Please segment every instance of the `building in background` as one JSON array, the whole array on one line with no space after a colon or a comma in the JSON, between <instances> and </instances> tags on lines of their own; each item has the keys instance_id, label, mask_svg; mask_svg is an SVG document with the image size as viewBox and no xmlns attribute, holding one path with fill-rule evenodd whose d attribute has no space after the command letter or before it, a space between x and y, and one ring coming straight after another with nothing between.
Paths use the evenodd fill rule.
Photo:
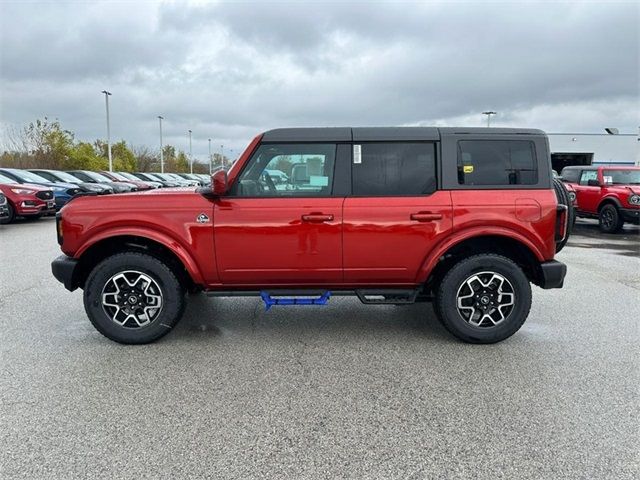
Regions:
<instances>
[{"instance_id":1,"label":"building in background","mask_svg":"<svg viewBox=\"0 0 640 480\"><path fill-rule=\"evenodd\" d=\"M569 133L548 133L553 169L560 173L563 167L573 165L607 165L605 164L640 166L640 136L636 134L605 133L601 134Z\"/></svg>"}]
</instances>

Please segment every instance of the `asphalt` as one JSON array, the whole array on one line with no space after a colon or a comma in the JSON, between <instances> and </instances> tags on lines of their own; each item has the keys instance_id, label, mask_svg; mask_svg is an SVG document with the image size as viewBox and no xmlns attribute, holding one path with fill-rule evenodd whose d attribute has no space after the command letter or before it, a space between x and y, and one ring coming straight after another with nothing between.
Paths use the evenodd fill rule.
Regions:
<instances>
[{"instance_id":1,"label":"asphalt","mask_svg":"<svg viewBox=\"0 0 640 480\"><path fill-rule=\"evenodd\" d=\"M52 218L0 227L0 478L183 478L391 478L402 479L441 478L630 479L639 477L639 404L640 232L635 226L618 235L600 235L594 222L580 221L568 247L557 257L569 265L565 289L546 291L535 288L531 315L519 333L507 341L491 346L466 345L455 340L439 325L429 304L402 306L365 306L351 298L334 298L327 307L275 307L266 313L258 299L214 299L201 295L191 296L185 317L172 333L155 344L133 347L114 344L96 332L84 315L81 292L69 293L51 277L49 263L58 254Z\"/></svg>"}]
</instances>

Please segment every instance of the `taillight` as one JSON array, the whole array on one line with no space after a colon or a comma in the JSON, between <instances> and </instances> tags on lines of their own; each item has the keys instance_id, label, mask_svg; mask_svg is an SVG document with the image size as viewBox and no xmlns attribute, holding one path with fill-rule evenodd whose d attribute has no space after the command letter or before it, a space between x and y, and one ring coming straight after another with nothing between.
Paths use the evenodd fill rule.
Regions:
<instances>
[{"instance_id":1,"label":"taillight","mask_svg":"<svg viewBox=\"0 0 640 480\"><path fill-rule=\"evenodd\" d=\"M567 233L568 223L568 206L560 204L557 207L556 225L555 230L556 234L555 239L556 242L562 242L565 238Z\"/></svg>"},{"instance_id":2,"label":"taillight","mask_svg":"<svg viewBox=\"0 0 640 480\"><path fill-rule=\"evenodd\" d=\"M62 216L61 212L57 212L59 213L56 213L56 224L57 240L59 245L62 245L63 241L63 231L62 220Z\"/></svg>"}]
</instances>

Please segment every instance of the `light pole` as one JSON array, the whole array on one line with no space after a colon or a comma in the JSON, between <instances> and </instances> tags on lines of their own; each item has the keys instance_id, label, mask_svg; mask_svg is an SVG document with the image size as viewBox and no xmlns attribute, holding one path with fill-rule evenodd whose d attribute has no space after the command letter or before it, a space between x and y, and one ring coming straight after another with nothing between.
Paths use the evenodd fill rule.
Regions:
<instances>
[{"instance_id":1,"label":"light pole","mask_svg":"<svg viewBox=\"0 0 640 480\"><path fill-rule=\"evenodd\" d=\"M192 147L192 130L188 130L189 136L189 154L190 170L191 175L193 172L193 166Z\"/></svg>"},{"instance_id":2,"label":"light pole","mask_svg":"<svg viewBox=\"0 0 640 480\"><path fill-rule=\"evenodd\" d=\"M109 171L112 172L113 170L113 166L111 149L110 136L110 129L109 106L109 98L112 94L104 89L101 93L105 94L106 108L107 133L108 156L109 166Z\"/></svg>"},{"instance_id":3,"label":"light pole","mask_svg":"<svg viewBox=\"0 0 640 480\"><path fill-rule=\"evenodd\" d=\"M210 176L212 173L212 165L211 146L211 140L209 137L208 142L209 160L209 168Z\"/></svg>"},{"instance_id":4,"label":"light pole","mask_svg":"<svg viewBox=\"0 0 640 480\"><path fill-rule=\"evenodd\" d=\"M482 114L487 116L487 127L490 127L490 120L492 115L496 115L498 113L494 111L484 111L486 112L482 112Z\"/></svg>"},{"instance_id":5,"label":"light pole","mask_svg":"<svg viewBox=\"0 0 640 480\"><path fill-rule=\"evenodd\" d=\"M163 148L162 127L162 122L163 118L162 116L158 116L159 122L160 143L160 153L161 169L161 173L164 173L164 169Z\"/></svg>"},{"instance_id":6,"label":"light pole","mask_svg":"<svg viewBox=\"0 0 640 480\"><path fill-rule=\"evenodd\" d=\"M226 165L226 163L224 155L224 145L221 145L221 158L222 166L225 167Z\"/></svg>"}]
</instances>

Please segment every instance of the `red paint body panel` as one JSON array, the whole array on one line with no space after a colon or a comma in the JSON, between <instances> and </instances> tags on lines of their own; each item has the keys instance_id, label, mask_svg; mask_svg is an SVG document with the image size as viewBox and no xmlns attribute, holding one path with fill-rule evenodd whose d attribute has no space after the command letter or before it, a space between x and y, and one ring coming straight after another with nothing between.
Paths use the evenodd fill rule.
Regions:
<instances>
[{"instance_id":1,"label":"red paint body panel","mask_svg":"<svg viewBox=\"0 0 640 480\"><path fill-rule=\"evenodd\" d=\"M272 284L303 283L324 284L342 281L342 198L310 198L306 199L282 198L225 198L216 202L214 217L217 259L221 282L239 285L246 284ZM313 215L333 217L326 221L304 221L303 216Z\"/></svg>"},{"instance_id":2,"label":"red paint body panel","mask_svg":"<svg viewBox=\"0 0 640 480\"><path fill-rule=\"evenodd\" d=\"M410 284L415 283L417 274L428 252L452 231L452 219L451 196L449 191L438 191L431 195L412 197L384 197L346 198L344 205L344 276L345 282L368 284L405 283ZM424 221L420 221L416 214L423 214ZM429 214L433 214L433 220L429 219ZM411 220L412 215L418 220Z\"/></svg>"}]
</instances>

